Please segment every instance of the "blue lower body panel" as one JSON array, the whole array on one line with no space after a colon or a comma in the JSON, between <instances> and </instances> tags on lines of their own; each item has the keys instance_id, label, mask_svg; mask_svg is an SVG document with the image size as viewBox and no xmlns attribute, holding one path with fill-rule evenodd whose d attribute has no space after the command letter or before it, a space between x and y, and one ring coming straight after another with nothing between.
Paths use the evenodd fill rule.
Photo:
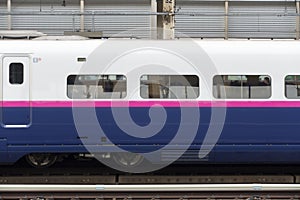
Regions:
<instances>
[{"instance_id":1,"label":"blue lower body panel","mask_svg":"<svg viewBox=\"0 0 300 200\"><path fill-rule=\"evenodd\" d=\"M73 108L53 108L35 107L31 109L32 115L30 128L1 128L0 137L0 163L12 163L24 155L35 152L68 153L85 153L89 151L100 152L119 151L112 144L126 151L146 153L162 149L160 159L166 161L176 154L178 149L189 149L180 159L184 161L199 161L215 163L245 163L249 162L264 163L300 163L300 108L227 108L225 121L211 120L212 112L210 107L200 108L187 107L183 108L169 107L165 108L165 117L159 115L164 115L161 111L149 113L149 108L141 107L123 108L116 108L102 107L91 109L92 113L86 111L91 108L76 108L75 125ZM23 108L4 108L2 112L9 111L10 115L18 116L18 113L29 112ZM210 151L199 160L199 149ZM195 116L185 113L193 113L197 109L200 116L195 124ZM207 131L211 129L215 130L220 129L220 133ZM154 118L163 119L159 121ZM81 112L83 116L78 116Z\"/></svg>"}]
</instances>

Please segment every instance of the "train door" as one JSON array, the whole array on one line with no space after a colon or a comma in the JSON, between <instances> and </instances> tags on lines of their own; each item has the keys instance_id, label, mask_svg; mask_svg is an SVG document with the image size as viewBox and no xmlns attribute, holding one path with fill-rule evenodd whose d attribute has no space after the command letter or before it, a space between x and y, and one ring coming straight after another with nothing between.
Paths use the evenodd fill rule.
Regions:
<instances>
[{"instance_id":1,"label":"train door","mask_svg":"<svg viewBox=\"0 0 300 200\"><path fill-rule=\"evenodd\" d=\"M1 118L2 126L6 128L26 128L30 126L31 122L30 92L30 72L29 68L30 64L30 60L28 56L4 56L2 59L2 116Z\"/></svg>"}]
</instances>

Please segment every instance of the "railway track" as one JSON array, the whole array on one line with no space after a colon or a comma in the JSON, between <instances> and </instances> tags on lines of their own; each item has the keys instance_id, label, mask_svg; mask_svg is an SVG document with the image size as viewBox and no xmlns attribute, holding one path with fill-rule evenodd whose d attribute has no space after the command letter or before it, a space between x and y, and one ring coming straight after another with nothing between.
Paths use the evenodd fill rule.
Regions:
<instances>
[{"instance_id":1,"label":"railway track","mask_svg":"<svg viewBox=\"0 0 300 200\"><path fill-rule=\"evenodd\" d=\"M170 200L196 200L208 199L213 200L222 199L249 200L294 199L299 199L300 195L300 184L183 184L172 185L0 185L0 189L1 199L6 200L11 200L15 199L22 200L43 200L70 199L75 200L79 199L112 200L133 200L137 199L142 200Z\"/></svg>"},{"instance_id":2,"label":"railway track","mask_svg":"<svg viewBox=\"0 0 300 200\"><path fill-rule=\"evenodd\" d=\"M261 193L241 192L228 192L224 193L220 192L209 193L205 192L179 193L149 193L127 193L92 193L46 193L5 193L1 194L1 199L6 200L57 200L55 199L64 200L62 199L71 200L109 200L226 200L265 200L281 200L285 199L294 200L299 200L299 193L292 193L286 192L282 193L270 192Z\"/></svg>"},{"instance_id":3,"label":"railway track","mask_svg":"<svg viewBox=\"0 0 300 200\"><path fill-rule=\"evenodd\" d=\"M219 184L234 183L238 184L245 183L265 183L276 184L280 183L291 184L300 184L300 166L296 165L292 166L282 165L275 166L261 165L221 165L217 166L205 165L173 165L156 172L144 174L128 174L113 170L108 167L91 162L68 162L68 163L45 169L40 169L29 167L25 167L21 164L16 166L0 166L0 184L120 184L204 184Z\"/></svg>"},{"instance_id":4,"label":"railway track","mask_svg":"<svg viewBox=\"0 0 300 200\"><path fill-rule=\"evenodd\" d=\"M208 165L195 165L191 166L181 165L173 165L157 172L145 174L129 174L123 173L113 170L101 165L96 165L77 163L68 163L65 165L59 165L55 167L46 169L26 168L21 165L17 166L0 166L0 199L9 200L43 200L70 199L75 200L79 199L116 200L165 200L177 200L231 199L255 200L288 199L300 199L300 175L299 166L276 166L222 165L213 167ZM187 188L188 185L196 186L220 186L228 184L232 186L243 185L252 188L247 190L238 190L234 187L230 190L213 190L198 189L186 190L180 190L180 188ZM149 187L157 187L147 191L134 189L130 191L126 190L121 191L111 190L104 190L103 186L118 187L134 187L137 185L141 185ZM67 185L71 186L63 191L59 191L54 188L51 190L29 190L25 191L24 188L34 186L33 184L43 186L51 189L52 186ZM288 190L279 189L275 190L266 190L261 186L266 184L278 184L290 187ZM156 188L165 187L165 185L176 186L181 186L174 191L166 190L160 191ZM78 184L81 187L88 187L95 189L92 191L79 191L74 184ZM8 191L7 185L16 189L13 191Z\"/></svg>"},{"instance_id":5,"label":"railway track","mask_svg":"<svg viewBox=\"0 0 300 200\"><path fill-rule=\"evenodd\" d=\"M86 184L112 184L116 185L131 184L218 184L233 183L237 184L246 183L263 183L276 184L280 183L291 184L295 184L300 183L300 176L286 175L207 175L199 176L190 175L183 176L155 175L95 175L97 176L89 175L77 175L73 176L7 176L9 177L4 176L0 177L0 184Z\"/></svg>"}]
</instances>

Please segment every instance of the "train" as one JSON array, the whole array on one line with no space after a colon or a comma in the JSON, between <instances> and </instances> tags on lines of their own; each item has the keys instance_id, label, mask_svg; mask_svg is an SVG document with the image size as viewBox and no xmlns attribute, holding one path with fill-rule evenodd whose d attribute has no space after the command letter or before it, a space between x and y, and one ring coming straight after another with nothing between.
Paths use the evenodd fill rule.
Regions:
<instances>
[{"instance_id":1,"label":"train","mask_svg":"<svg viewBox=\"0 0 300 200\"><path fill-rule=\"evenodd\" d=\"M99 153L102 158L111 159L123 166L137 165L143 159L153 162L167 162L177 160L186 163L194 162L213 163L270 163L285 164L300 163L300 41L288 40L219 40L178 39L172 40L114 39L105 39L70 40L64 39L16 40L0 40L1 92L0 164L13 164L24 157L34 167L47 167L68 156L85 157ZM126 159L121 158L123 152L131 152L137 155ZM147 156L152 152L156 152L155 156Z\"/></svg>"}]
</instances>

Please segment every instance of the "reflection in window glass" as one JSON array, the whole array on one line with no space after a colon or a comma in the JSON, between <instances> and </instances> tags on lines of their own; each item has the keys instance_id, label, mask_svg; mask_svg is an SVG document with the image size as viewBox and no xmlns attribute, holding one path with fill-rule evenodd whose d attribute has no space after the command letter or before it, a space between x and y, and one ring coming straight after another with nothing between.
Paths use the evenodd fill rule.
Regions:
<instances>
[{"instance_id":1,"label":"reflection in window glass","mask_svg":"<svg viewBox=\"0 0 300 200\"><path fill-rule=\"evenodd\" d=\"M23 81L24 77L24 67L22 63L11 63L9 66L9 82L12 84L22 84L24 80Z\"/></svg>"},{"instance_id":2,"label":"reflection in window glass","mask_svg":"<svg viewBox=\"0 0 300 200\"><path fill-rule=\"evenodd\" d=\"M267 75L216 75L213 79L213 94L215 98L222 99L266 99L271 97L271 77Z\"/></svg>"},{"instance_id":3,"label":"reflection in window glass","mask_svg":"<svg viewBox=\"0 0 300 200\"><path fill-rule=\"evenodd\" d=\"M126 77L122 75L69 75L67 79L67 96L72 99L120 99L125 98L126 94Z\"/></svg>"},{"instance_id":4,"label":"reflection in window glass","mask_svg":"<svg viewBox=\"0 0 300 200\"><path fill-rule=\"evenodd\" d=\"M285 96L290 99L300 99L300 75L289 75L285 77Z\"/></svg>"},{"instance_id":5,"label":"reflection in window glass","mask_svg":"<svg viewBox=\"0 0 300 200\"><path fill-rule=\"evenodd\" d=\"M162 99L196 99L199 95L199 80L198 76L194 75L143 75L140 80L141 84L140 88L141 97L147 99L153 98Z\"/></svg>"}]
</instances>

